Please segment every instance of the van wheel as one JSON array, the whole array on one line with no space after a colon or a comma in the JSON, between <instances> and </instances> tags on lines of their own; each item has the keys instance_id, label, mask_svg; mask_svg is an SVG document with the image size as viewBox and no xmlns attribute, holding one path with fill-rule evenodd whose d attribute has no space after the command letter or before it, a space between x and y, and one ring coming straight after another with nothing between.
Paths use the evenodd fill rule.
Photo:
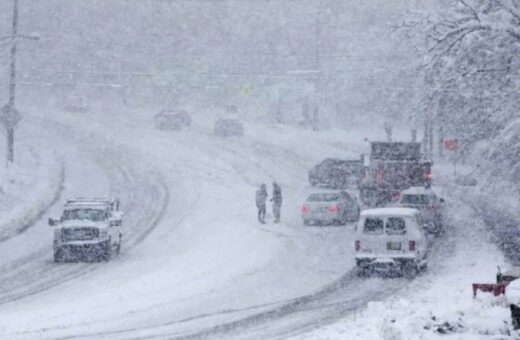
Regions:
<instances>
[{"instance_id":1,"label":"van wheel","mask_svg":"<svg viewBox=\"0 0 520 340\"><path fill-rule=\"evenodd\" d=\"M361 278L365 278L369 276L369 272L368 268L367 268L363 266L358 265L356 269L356 273L357 277Z\"/></svg>"},{"instance_id":2,"label":"van wheel","mask_svg":"<svg viewBox=\"0 0 520 340\"><path fill-rule=\"evenodd\" d=\"M57 263L63 262L63 251L59 248L55 249L54 250L54 262Z\"/></svg>"},{"instance_id":3,"label":"van wheel","mask_svg":"<svg viewBox=\"0 0 520 340\"><path fill-rule=\"evenodd\" d=\"M408 279L412 279L416 277L418 275L419 271L419 269L417 263L414 261L409 261L404 264L402 270L404 277Z\"/></svg>"},{"instance_id":4,"label":"van wheel","mask_svg":"<svg viewBox=\"0 0 520 340\"><path fill-rule=\"evenodd\" d=\"M102 252L101 257L103 261L110 261L110 260L112 256L112 244L110 238L102 247Z\"/></svg>"},{"instance_id":5,"label":"van wheel","mask_svg":"<svg viewBox=\"0 0 520 340\"><path fill-rule=\"evenodd\" d=\"M115 251L117 255L119 255L121 250L122 239L122 235L119 235L119 239L118 243L116 247L116 251Z\"/></svg>"}]
</instances>

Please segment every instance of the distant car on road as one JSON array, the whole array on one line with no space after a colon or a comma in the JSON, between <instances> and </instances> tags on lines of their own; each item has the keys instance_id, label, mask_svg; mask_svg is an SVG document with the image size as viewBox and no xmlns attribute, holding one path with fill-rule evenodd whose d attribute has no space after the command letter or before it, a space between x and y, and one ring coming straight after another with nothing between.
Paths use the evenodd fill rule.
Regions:
<instances>
[{"instance_id":1,"label":"distant car on road","mask_svg":"<svg viewBox=\"0 0 520 340\"><path fill-rule=\"evenodd\" d=\"M374 272L391 273L398 272L408 278L413 278L422 270L427 269L427 257L430 244L422 227L418 210L409 208L378 208L364 210L356 227L356 238L355 243L357 274L362 277Z\"/></svg>"},{"instance_id":2,"label":"distant car on road","mask_svg":"<svg viewBox=\"0 0 520 340\"><path fill-rule=\"evenodd\" d=\"M165 130L179 130L185 127L189 127L192 121L191 117L187 112L182 110L177 112L178 111L167 110L163 110L154 116L154 121L156 129Z\"/></svg>"},{"instance_id":3,"label":"distant car on road","mask_svg":"<svg viewBox=\"0 0 520 340\"><path fill-rule=\"evenodd\" d=\"M308 175L309 183L313 186L321 186L339 189L350 187L358 187L363 179L365 171L364 166L361 160L347 160L332 158L327 158L315 166L309 171Z\"/></svg>"},{"instance_id":4,"label":"distant car on road","mask_svg":"<svg viewBox=\"0 0 520 340\"><path fill-rule=\"evenodd\" d=\"M60 219L49 218L49 225L54 227L54 239L53 243L54 251L54 262L61 262L69 258L81 255L89 255L99 260L110 260L113 253L119 253L121 248L122 236L122 220L123 214L119 210L119 202L117 199L99 198L76 198L67 200Z\"/></svg>"},{"instance_id":5,"label":"distant car on road","mask_svg":"<svg viewBox=\"0 0 520 340\"><path fill-rule=\"evenodd\" d=\"M217 136L227 137L232 136L241 136L244 134L244 130L243 123L239 120L235 118L221 118L216 121L214 127L214 134Z\"/></svg>"},{"instance_id":6,"label":"distant car on road","mask_svg":"<svg viewBox=\"0 0 520 340\"><path fill-rule=\"evenodd\" d=\"M320 192L310 194L304 203L301 208L301 215L304 225L312 225L335 224L344 225L350 222L354 222L358 220L360 213L360 208L356 199L351 196L347 191L338 191L336 192Z\"/></svg>"},{"instance_id":7,"label":"distant car on road","mask_svg":"<svg viewBox=\"0 0 520 340\"><path fill-rule=\"evenodd\" d=\"M66 100L65 105L64 103L63 109L68 112L76 112L83 113L88 112L89 109L86 101L84 97L77 93L74 93L69 96Z\"/></svg>"},{"instance_id":8,"label":"distant car on road","mask_svg":"<svg viewBox=\"0 0 520 340\"><path fill-rule=\"evenodd\" d=\"M429 233L437 235L441 234L443 231L444 203L444 199L438 197L436 193L431 189L428 189L424 187L412 187L403 191L402 191L399 197L398 206L412 208L419 210L421 221Z\"/></svg>"}]
</instances>

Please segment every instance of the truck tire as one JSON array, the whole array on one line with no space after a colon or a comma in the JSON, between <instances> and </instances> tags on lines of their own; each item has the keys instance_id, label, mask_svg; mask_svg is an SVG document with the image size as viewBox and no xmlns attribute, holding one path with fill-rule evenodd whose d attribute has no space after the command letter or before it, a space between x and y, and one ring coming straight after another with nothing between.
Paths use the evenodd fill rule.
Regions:
<instances>
[{"instance_id":1,"label":"truck tire","mask_svg":"<svg viewBox=\"0 0 520 340\"><path fill-rule=\"evenodd\" d=\"M122 242L122 235L119 236L119 241L116 248L116 254L120 254Z\"/></svg>"},{"instance_id":2,"label":"truck tire","mask_svg":"<svg viewBox=\"0 0 520 340\"><path fill-rule=\"evenodd\" d=\"M103 243L102 247L101 248L101 260L109 262L112 256L112 249L111 242L110 238L107 242Z\"/></svg>"},{"instance_id":3,"label":"truck tire","mask_svg":"<svg viewBox=\"0 0 520 340\"><path fill-rule=\"evenodd\" d=\"M361 278L365 278L369 276L369 272L367 268L364 266L358 265L356 268L356 273L357 277Z\"/></svg>"},{"instance_id":4,"label":"truck tire","mask_svg":"<svg viewBox=\"0 0 520 340\"><path fill-rule=\"evenodd\" d=\"M63 252L60 248L56 248L55 250L54 248L54 261L55 263L59 263L63 262Z\"/></svg>"}]
</instances>

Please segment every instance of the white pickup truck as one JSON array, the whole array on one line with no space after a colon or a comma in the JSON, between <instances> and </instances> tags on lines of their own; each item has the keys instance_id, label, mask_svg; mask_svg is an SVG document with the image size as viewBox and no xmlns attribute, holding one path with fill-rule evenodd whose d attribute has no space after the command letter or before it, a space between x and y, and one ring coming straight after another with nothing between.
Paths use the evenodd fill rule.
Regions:
<instances>
[{"instance_id":1,"label":"white pickup truck","mask_svg":"<svg viewBox=\"0 0 520 340\"><path fill-rule=\"evenodd\" d=\"M54 261L58 263L70 258L85 255L89 255L95 259L109 261L113 253L119 253L121 248L122 236L122 220L123 214L119 209L119 202L117 199L99 198L74 198L66 201L62 215L59 219L53 218L49 218L49 225L54 228L54 238L53 242L54 250Z\"/></svg>"}]
</instances>

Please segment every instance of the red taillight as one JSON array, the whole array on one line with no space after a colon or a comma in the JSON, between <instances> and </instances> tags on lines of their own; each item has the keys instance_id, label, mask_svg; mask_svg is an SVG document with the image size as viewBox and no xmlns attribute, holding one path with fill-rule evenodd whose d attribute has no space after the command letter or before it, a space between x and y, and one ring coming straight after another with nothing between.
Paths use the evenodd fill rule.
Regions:
<instances>
[{"instance_id":1,"label":"red taillight","mask_svg":"<svg viewBox=\"0 0 520 340\"><path fill-rule=\"evenodd\" d=\"M424 174L424 176L425 180L430 181L432 180L433 176L432 177L432 172L430 171Z\"/></svg>"},{"instance_id":2,"label":"red taillight","mask_svg":"<svg viewBox=\"0 0 520 340\"><path fill-rule=\"evenodd\" d=\"M412 240L413 241L409 241L409 250L411 251L415 251L416 246L416 242Z\"/></svg>"},{"instance_id":3,"label":"red taillight","mask_svg":"<svg viewBox=\"0 0 520 340\"><path fill-rule=\"evenodd\" d=\"M355 250L358 251L360 250L361 246L361 241L357 240L355 242Z\"/></svg>"},{"instance_id":4,"label":"red taillight","mask_svg":"<svg viewBox=\"0 0 520 340\"><path fill-rule=\"evenodd\" d=\"M383 178L383 172L381 171L377 171L376 174L376 181L381 181Z\"/></svg>"},{"instance_id":5,"label":"red taillight","mask_svg":"<svg viewBox=\"0 0 520 340\"><path fill-rule=\"evenodd\" d=\"M337 213L340 210L338 205L334 205L328 208L329 212Z\"/></svg>"},{"instance_id":6,"label":"red taillight","mask_svg":"<svg viewBox=\"0 0 520 340\"><path fill-rule=\"evenodd\" d=\"M303 205L301 209L301 213L304 214L308 213L310 210L308 206L307 205Z\"/></svg>"}]
</instances>

